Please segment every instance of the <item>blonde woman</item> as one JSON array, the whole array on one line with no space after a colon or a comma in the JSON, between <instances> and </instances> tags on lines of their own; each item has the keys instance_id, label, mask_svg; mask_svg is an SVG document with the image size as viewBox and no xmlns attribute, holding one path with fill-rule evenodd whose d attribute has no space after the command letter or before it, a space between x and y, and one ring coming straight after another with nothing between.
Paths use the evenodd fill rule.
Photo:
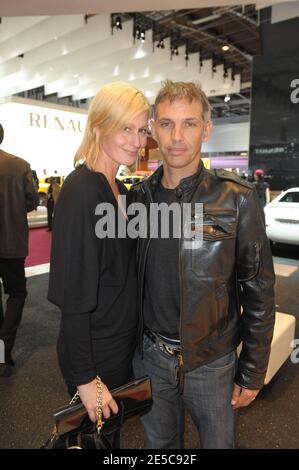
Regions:
<instances>
[{"instance_id":1,"label":"blonde woman","mask_svg":"<svg viewBox=\"0 0 299 470\"><path fill-rule=\"evenodd\" d=\"M92 421L96 421L96 376L100 375L103 385L103 417L107 418L119 410L109 390L128 382L131 378L131 364L135 346L137 326L137 284L135 268L135 240L128 237L123 238L113 237L100 238L96 226L100 219L95 208L101 203L107 203L115 209L115 219L123 217L122 224L129 222L122 205L119 210L119 196L127 193L125 186L115 178L120 165L131 165L135 162L139 152L146 144L149 103L141 92L129 84L115 82L102 87L90 105L86 127L82 142L75 156L75 170L66 178L55 209L48 299L61 309L61 325L57 348L60 367L70 393L74 393L77 389Z\"/></svg>"}]
</instances>

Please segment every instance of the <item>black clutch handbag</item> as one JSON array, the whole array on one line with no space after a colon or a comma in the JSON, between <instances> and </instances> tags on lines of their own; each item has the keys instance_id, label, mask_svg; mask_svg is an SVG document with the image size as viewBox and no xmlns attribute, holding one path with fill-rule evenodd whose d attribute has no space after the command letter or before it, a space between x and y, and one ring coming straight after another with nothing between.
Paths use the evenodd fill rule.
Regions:
<instances>
[{"instance_id":1,"label":"black clutch handbag","mask_svg":"<svg viewBox=\"0 0 299 470\"><path fill-rule=\"evenodd\" d=\"M103 422L101 420L101 409L98 413L98 422L94 423L90 421L88 414L84 406L79 399L75 401L72 399L71 404L56 410L54 414L55 427L50 437L42 448L47 449L113 449L112 440L108 438L121 428L125 420L136 415L141 415L149 411L152 405L152 397L151 382L149 377L145 376L122 386L111 391L112 396L118 404L119 412Z\"/></svg>"}]
</instances>

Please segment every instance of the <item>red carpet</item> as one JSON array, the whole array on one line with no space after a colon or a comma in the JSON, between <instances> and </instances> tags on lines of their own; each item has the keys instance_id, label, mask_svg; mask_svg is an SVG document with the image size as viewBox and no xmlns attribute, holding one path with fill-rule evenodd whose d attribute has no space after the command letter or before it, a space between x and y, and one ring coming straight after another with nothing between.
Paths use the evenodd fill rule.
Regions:
<instances>
[{"instance_id":1,"label":"red carpet","mask_svg":"<svg viewBox=\"0 0 299 470\"><path fill-rule=\"evenodd\" d=\"M48 263L50 259L51 239L51 232L47 232L47 228L34 228L29 230L29 254L25 261L25 267L28 267Z\"/></svg>"}]
</instances>

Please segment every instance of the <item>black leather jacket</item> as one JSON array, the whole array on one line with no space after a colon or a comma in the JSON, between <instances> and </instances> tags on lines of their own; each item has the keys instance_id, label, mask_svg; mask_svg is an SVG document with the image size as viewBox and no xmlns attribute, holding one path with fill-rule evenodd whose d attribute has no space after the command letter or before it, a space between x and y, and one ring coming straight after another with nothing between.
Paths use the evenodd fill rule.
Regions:
<instances>
[{"instance_id":1,"label":"black leather jacket","mask_svg":"<svg viewBox=\"0 0 299 470\"><path fill-rule=\"evenodd\" d=\"M253 186L233 173L222 170L206 170L201 162L198 172L193 176L183 179L175 191L181 202L197 202L203 204L203 241L201 247L194 249L184 249L185 233L180 239L179 267L181 311L180 316L180 334L184 367L185 373L226 354L235 349L243 341L235 380L242 388L259 389L263 386L269 357L275 317L274 286L275 278L271 253L256 192ZM142 312L143 306L143 291L146 261L150 238L139 238L137 256L139 280L140 334L139 339L140 349L142 344L143 324ZM148 208L157 184L164 173L161 166L151 177L133 186L133 201L145 203ZM193 230L197 221L192 220Z\"/></svg>"},{"instance_id":2,"label":"black leather jacket","mask_svg":"<svg viewBox=\"0 0 299 470\"><path fill-rule=\"evenodd\" d=\"M35 209L38 203L38 195L35 188L31 171L30 166L25 160L0 150L0 258L19 258L26 257L28 253L28 230L27 213Z\"/></svg>"}]
</instances>

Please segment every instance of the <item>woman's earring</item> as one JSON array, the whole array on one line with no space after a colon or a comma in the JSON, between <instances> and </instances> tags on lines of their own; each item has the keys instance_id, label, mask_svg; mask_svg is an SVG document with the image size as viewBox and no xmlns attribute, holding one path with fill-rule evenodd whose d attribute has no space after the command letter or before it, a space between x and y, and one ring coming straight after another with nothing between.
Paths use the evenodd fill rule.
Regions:
<instances>
[{"instance_id":1,"label":"woman's earring","mask_svg":"<svg viewBox=\"0 0 299 470\"><path fill-rule=\"evenodd\" d=\"M143 159L145 156L145 147L141 147L138 152L138 159Z\"/></svg>"}]
</instances>

